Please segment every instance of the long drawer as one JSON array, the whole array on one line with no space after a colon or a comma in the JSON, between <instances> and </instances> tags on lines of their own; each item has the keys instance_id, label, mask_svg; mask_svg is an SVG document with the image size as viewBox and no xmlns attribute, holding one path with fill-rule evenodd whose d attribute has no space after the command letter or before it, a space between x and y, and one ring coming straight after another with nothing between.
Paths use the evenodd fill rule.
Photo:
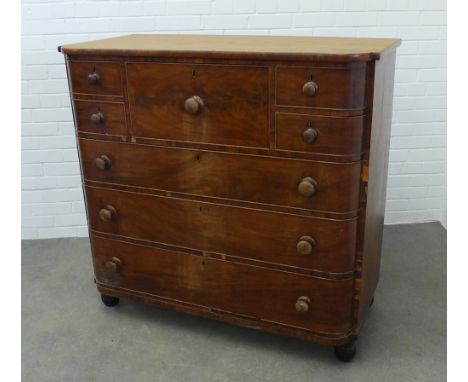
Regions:
<instances>
[{"instance_id":1,"label":"long drawer","mask_svg":"<svg viewBox=\"0 0 468 382\"><path fill-rule=\"evenodd\" d=\"M342 164L236 154L174 148L165 148L116 142L80 139L80 147L83 170L85 179L89 180L144 187L190 194L301 208L312 210L335 212L349 212L358 210L360 162L346 163Z\"/></svg>"},{"instance_id":2,"label":"long drawer","mask_svg":"<svg viewBox=\"0 0 468 382\"><path fill-rule=\"evenodd\" d=\"M229 262L223 260L148 247L92 236L94 269L97 281L107 285L146 292L154 295L229 312L234 312L254 318L319 332L332 333L345 333L351 328L352 280L331 281L253 266Z\"/></svg>"},{"instance_id":3,"label":"long drawer","mask_svg":"<svg viewBox=\"0 0 468 382\"><path fill-rule=\"evenodd\" d=\"M89 222L91 230L209 252L282 264L331 273L348 273L353 269L356 241L356 219L336 220L308 217L223 205L108 189L85 186Z\"/></svg>"}]
</instances>

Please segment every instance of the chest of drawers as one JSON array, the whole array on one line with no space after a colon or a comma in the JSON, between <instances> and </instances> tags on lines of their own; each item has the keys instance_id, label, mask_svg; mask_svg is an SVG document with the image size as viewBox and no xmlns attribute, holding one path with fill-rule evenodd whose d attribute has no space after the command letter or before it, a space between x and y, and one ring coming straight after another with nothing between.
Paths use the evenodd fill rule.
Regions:
<instances>
[{"instance_id":1,"label":"chest of drawers","mask_svg":"<svg viewBox=\"0 0 468 382\"><path fill-rule=\"evenodd\" d=\"M116 305L120 298L131 298L147 303L333 346L339 359L350 360L356 352L356 340L378 283L392 107L395 50L400 40L289 37L134 35L59 47L66 58L87 213L96 284L105 305Z\"/></svg>"}]
</instances>

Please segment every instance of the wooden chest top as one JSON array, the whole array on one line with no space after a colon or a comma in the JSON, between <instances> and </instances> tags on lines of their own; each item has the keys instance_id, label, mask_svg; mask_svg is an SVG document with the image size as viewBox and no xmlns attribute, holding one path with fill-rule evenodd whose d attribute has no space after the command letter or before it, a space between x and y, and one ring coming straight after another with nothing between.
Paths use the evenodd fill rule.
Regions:
<instances>
[{"instance_id":1,"label":"wooden chest top","mask_svg":"<svg viewBox=\"0 0 468 382\"><path fill-rule=\"evenodd\" d=\"M385 51L399 45L400 39L378 38L299 37L271 36L193 35L145 35L136 34L131 35L61 46L61 51L66 54L93 54L126 56L193 57L214 58L239 57L247 59L284 59L325 61L367 61L379 59Z\"/></svg>"}]
</instances>

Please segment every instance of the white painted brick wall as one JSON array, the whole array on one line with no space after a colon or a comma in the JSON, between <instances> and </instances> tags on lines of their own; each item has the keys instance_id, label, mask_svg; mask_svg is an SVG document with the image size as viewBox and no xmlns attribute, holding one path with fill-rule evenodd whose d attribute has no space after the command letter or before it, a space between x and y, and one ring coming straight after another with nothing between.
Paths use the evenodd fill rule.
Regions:
<instances>
[{"instance_id":1,"label":"white painted brick wall","mask_svg":"<svg viewBox=\"0 0 468 382\"><path fill-rule=\"evenodd\" d=\"M87 231L69 98L63 56L56 51L57 45L137 32L146 33L184 33L304 35L320 35L364 37L398 37L404 40L398 51L386 217L386 223L415 222L431 220L444 220L446 148L446 2L441 0L159 0L109 1L105 0L22 0L22 109L22 189L23 238L37 238L86 235Z\"/></svg>"}]
</instances>

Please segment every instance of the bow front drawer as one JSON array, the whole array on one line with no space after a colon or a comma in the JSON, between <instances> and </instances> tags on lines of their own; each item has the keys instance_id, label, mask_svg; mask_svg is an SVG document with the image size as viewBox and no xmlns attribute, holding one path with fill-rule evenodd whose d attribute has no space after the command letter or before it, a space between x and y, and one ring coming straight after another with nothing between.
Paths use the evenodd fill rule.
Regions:
<instances>
[{"instance_id":1,"label":"bow front drawer","mask_svg":"<svg viewBox=\"0 0 468 382\"><path fill-rule=\"evenodd\" d=\"M184 64L142 63L128 63L127 68L129 101L134 134L138 137L242 146L259 147L268 147L268 117L269 113L268 102L268 67Z\"/></svg>"},{"instance_id":2,"label":"bow front drawer","mask_svg":"<svg viewBox=\"0 0 468 382\"><path fill-rule=\"evenodd\" d=\"M93 259L97 283L143 292L160 297L228 312L235 312L268 321L316 331L322 331L330 333L346 333L351 327L351 311L353 287L353 280L330 281L242 264L238 264L217 259L138 245L92 236L92 245L94 250Z\"/></svg>"},{"instance_id":3,"label":"bow front drawer","mask_svg":"<svg viewBox=\"0 0 468 382\"><path fill-rule=\"evenodd\" d=\"M353 110L365 108L366 94L366 66L363 64L342 68L302 67L277 67L276 72L276 104L279 106L291 106L324 109L348 109Z\"/></svg>"},{"instance_id":4,"label":"bow front drawer","mask_svg":"<svg viewBox=\"0 0 468 382\"><path fill-rule=\"evenodd\" d=\"M89 225L92 230L96 231L203 251L300 267L330 273L349 273L353 268L356 243L356 219L338 220L308 217L239 207L165 197L155 195L108 189L85 186Z\"/></svg>"},{"instance_id":5,"label":"bow front drawer","mask_svg":"<svg viewBox=\"0 0 468 382\"><path fill-rule=\"evenodd\" d=\"M312 115L285 113L276 113L276 123L275 127L276 135L276 148L282 150L300 151L327 155L332 157L343 156L356 160L360 160L362 135L365 122L365 116L344 117Z\"/></svg>"},{"instance_id":6,"label":"bow front drawer","mask_svg":"<svg viewBox=\"0 0 468 382\"><path fill-rule=\"evenodd\" d=\"M102 95L113 96L123 96L122 75L121 64L117 62L85 61L74 61L72 60L68 62L69 74L71 82L71 89L74 94Z\"/></svg>"},{"instance_id":7,"label":"bow front drawer","mask_svg":"<svg viewBox=\"0 0 468 382\"><path fill-rule=\"evenodd\" d=\"M361 166L360 162L346 163L332 163L237 154L175 148L152 147L145 145L80 139L80 148L84 177L88 180L150 188L187 194L284 206L328 212L344 213L357 211L358 205ZM106 162L103 166L103 157Z\"/></svg>"}]
</instances>

